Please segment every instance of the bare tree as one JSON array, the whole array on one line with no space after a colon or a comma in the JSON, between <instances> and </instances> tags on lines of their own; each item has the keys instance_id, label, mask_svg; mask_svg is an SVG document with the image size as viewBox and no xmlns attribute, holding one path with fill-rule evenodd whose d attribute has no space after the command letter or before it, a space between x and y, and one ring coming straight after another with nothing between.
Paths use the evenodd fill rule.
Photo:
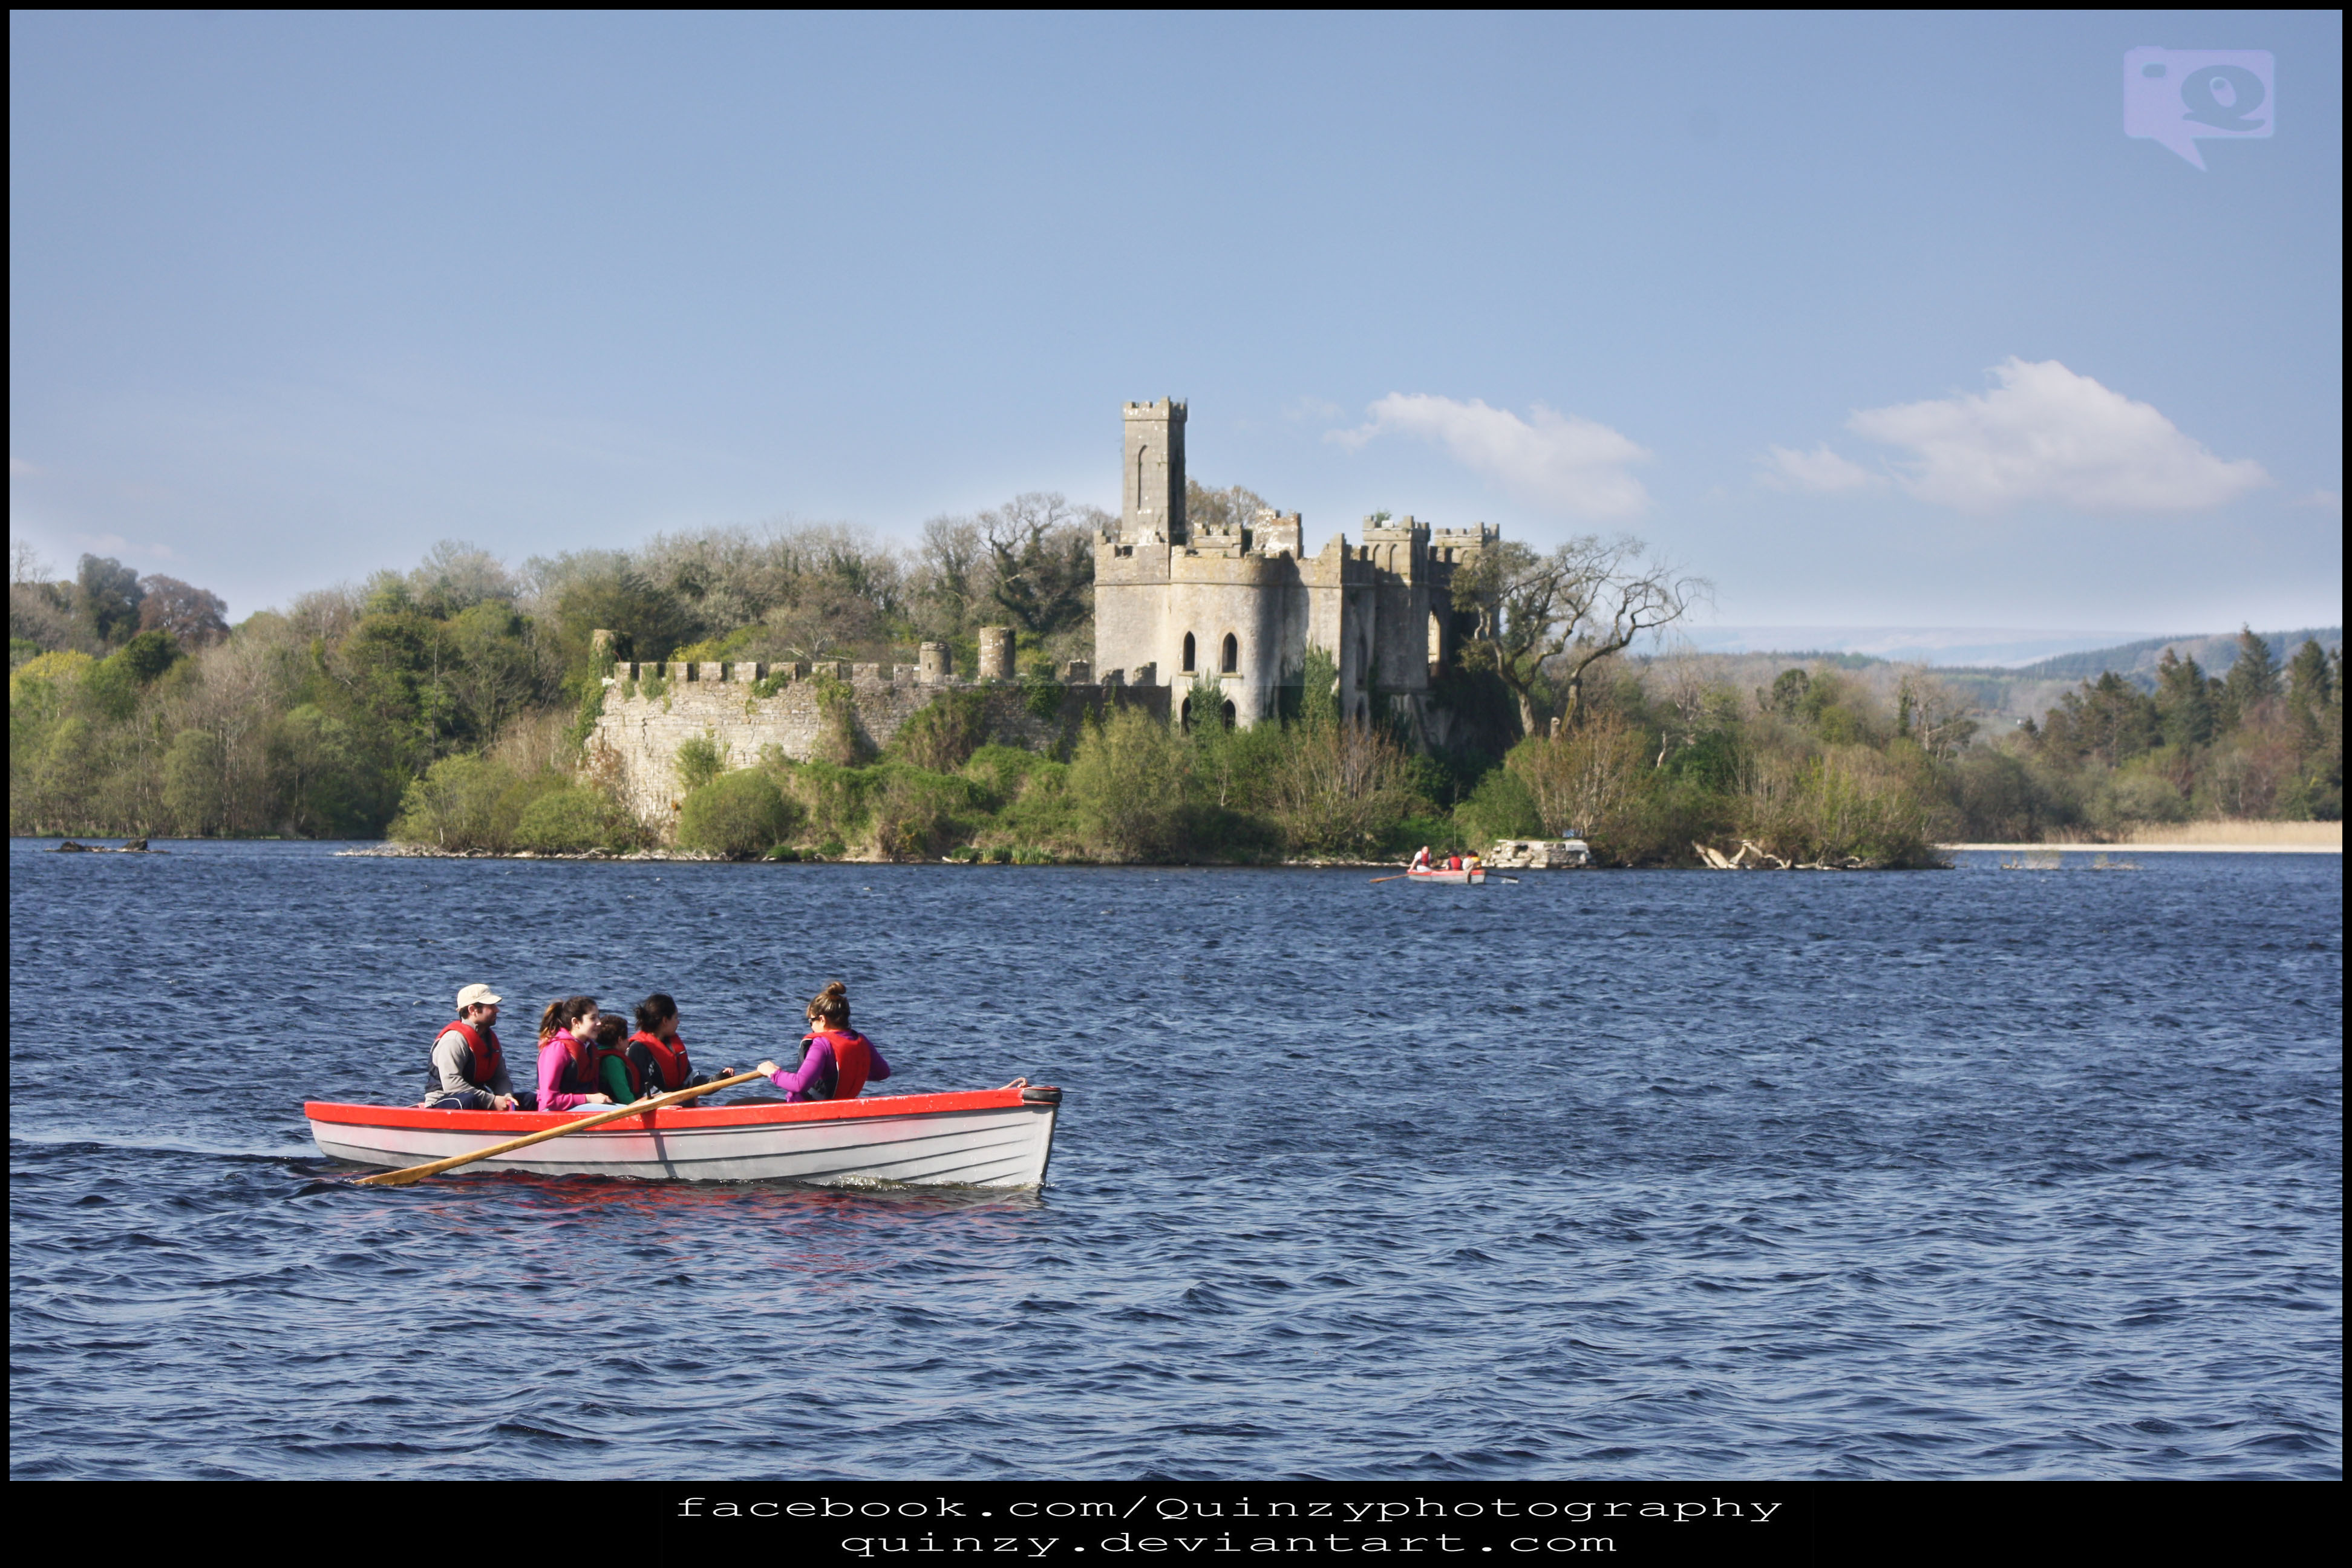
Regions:
<instances>
[{"instance_id":1,"label":"bare tree","mask_svg":"<svg viewBox=\"0 0 2352 1568\"><path fill-rule=\"evenodd\" d=\"M1023 628L1043 638L1076 626L1091 616L1093 605L1093 535L1108 519L1096 508L1075 505L1058 492L1025 492L978 518L994 566L993 595L998 605Z\"/></svg>"},{"instance_id":2,"label":"bare tree","mask_svg":"<svg viewBox=\"0 0 2352 1568\"><path fill-rule=\"evenodd\" d=\"M980 523L972 518L943 515L928 520L908 580L909 596L922 630L926 635L952 636L964 632L992 601L992 552Z\"/></svg>"},{"instance_id":3,"label":"bare tree","mask_svg":"<svg viewBox=\"0 0 2352 1568\"><path fill-rule=\"evenodd\" d=\"M1650 662L1648 672L1673 719L1661 726L1660 745L1652 769L1661 768L1677 747L1695 745L1707 721L1711 697L1720 689L1712 679L1708 663L1685 638L1677 637L1674 646Z\"/></svg>"},{"instance_id":4,"label":"bare tree","mask_svg":"<svg viewBox=\"0 0 2352 1568\"><path fill-rule=\"evenodd\" d=\"M1671 566L1643 562L1644 545L1629 535L1608 540L1587 534L1544 553L1511 540L1486 547L1456 574L1453 592L1454 608L1472 615L1475 626L1463 651L1465 668L1492 669L1513 693L1527 733L1541 734L1553 709L1571 727L1579 718L1585 674L1594 663L1624 651L1642 632L1675 623L1712 591L1709 583Z\"/></svg>"},{"instance_id":5,"label":"bare tree","mask_svg":"<svg viewBox=\"0 0 2352 1568\"><path fill-rule=\"evenodd\" d=\"M1956 755L1974 736L1979 729L1975 705L1951 686L1917 666L1903 671L1896 694L1897 734L1909 734L1928 754L1941 760Z\"/></svg>"},{"instance_id":6,"label":"bare tree","mask_svg":"<svg viewBox=\"0 0 2352 1568\"><path fill-rule=\"evenodd\" d=\"M1244 486L1214 488L1187 479L1185 509L1188 527L1197 531L1229 531L1254 526L1258 511L1271 509L1264 498Z\"/></svg>"},{"instance_id":7,"label":"bare tree","mask_svg":"<svg viewBox=\"0 0 2352 1568\"><path fill-rule=\"evenodd\" d=\"M432 547L418 568L407 574L408 588L420 609L436 619L448 619L477 604L492 601L512 603L518 595L520 586L502 561L487 550L463 541L443 540Z\"/></svg>"}]
</instances>

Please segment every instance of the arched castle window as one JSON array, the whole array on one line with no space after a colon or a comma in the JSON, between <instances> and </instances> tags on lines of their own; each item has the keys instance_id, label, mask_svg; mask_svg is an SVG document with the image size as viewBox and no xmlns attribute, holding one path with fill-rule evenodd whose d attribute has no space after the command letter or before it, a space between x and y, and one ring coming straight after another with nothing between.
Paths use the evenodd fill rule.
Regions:
<instances>
[{"instance_id":1,"label":"arched castle window","mask_svg":"<svg viewBox=\"0 0 2352 1568\"><path fill-rule=\"evenodd\" d=\"M1444 649L1443 624L1439 614L1433 609L1428 618L1427 661L1433 674L1438 673L1442 665Z\"/></svg>"},{"instance_id":2,"label":"arched castle window","mask_svg":"<svg viewBox=\"0 0 2352 1568\"><path fill-rule=\"evenodd\" d=\"M1194 635L1187 631L1184 637L1181 650L1181 672L1192 673L1196 668L1196 647Z\"/></svg>"},{"instance_id":3,"label":"arched castle window","mask_svg":"<svg viewBox=\"0 0 2352 1568\"><path fill-rule=\"evenodd\" d=\"M1223 673L1237 673L1239 666L1238 641L1235 636L1230 633L1224 637L1223 644L1221 668Z\"/></svg>"},{"instance_id":4,"label":"arched castle window","mask_svg":"<svg viewBox=\"0 0 2352 1568\"><path fill-rule=\"evenodd\" d=\"M1221 715L1223 726L1229 731L1234 727L1237 718L1235 704L1229 700L1223 702Z\"/></svg>"},{"instance_id":5,"label":"arched castle window","mask_svg":"<svg viewBox=\"0 0 2352 1568\"><path fill-rule=\"evenodd\" d=\"M1150 511L1147 477L1150 470L1150 447L1139 445L1135 478L1135 508L1139 514Z\"/></svg>"}]
</instances>

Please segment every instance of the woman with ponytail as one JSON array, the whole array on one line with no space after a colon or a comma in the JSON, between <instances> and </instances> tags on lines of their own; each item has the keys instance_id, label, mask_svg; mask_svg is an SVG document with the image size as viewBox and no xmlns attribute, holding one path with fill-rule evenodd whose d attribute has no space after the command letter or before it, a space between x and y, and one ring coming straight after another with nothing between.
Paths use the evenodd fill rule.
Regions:
<instances>
[{"instance_id":1,"label":"woman with ponytail","mask_svg":"<svg viewBox=\"0 0 2352 1568\"><path fill-rule=\"evenodd\" d=\"M583 995L560 999L548 1005L540 1024L538 1070L539 1086L538 1105L541 1110L563 1110L612 1103L611 1097L600 1090L595 1050L595 1031L601 1016L594 998Z\"/></svg>"},{"instance_id":2,"label":"woman with ponytail","mask_svg":"<svg viewBox=\"0 0 2352 1568\"><path fill-rule=\"evenodd\" d=\"M867 1082L887 1079L892 1068L870 1041L849 1027L850 1012L845 985L835 981L809 1003L806 1012L811 1032L803 1037L802 1058L796 1069L782 1069L774 1061L762 1061L758 1068L783 1090L787 1102L856 1099Z\"/></svg>"}]
</instances>

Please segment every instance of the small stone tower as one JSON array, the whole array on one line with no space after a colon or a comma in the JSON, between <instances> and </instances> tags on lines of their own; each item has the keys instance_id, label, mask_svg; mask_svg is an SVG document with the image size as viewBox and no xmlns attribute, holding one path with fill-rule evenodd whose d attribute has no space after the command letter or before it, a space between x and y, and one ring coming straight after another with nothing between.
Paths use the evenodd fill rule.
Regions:
<instances>
[{"instance_id":1,"label":"small stone tower","mask_svg":"<svg viewBox=\"0 0 2352 1568\"><path fill-rule=\"evenodd\" d=\"M1157 539L1174 544L1186 541L1184 436L1187 405L1171 398L1154 403L1125 405L1124 476L1120 531L1127 540Z\"/></svg>"}]
</instances>

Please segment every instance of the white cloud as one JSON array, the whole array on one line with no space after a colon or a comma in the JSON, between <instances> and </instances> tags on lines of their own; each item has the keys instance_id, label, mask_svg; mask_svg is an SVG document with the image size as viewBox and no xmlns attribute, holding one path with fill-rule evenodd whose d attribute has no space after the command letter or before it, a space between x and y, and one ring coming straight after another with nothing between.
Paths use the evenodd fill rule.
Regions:
<instances>
[{"instance_id":1,"label":"white cloud","mask_svg":"<svg viewBox=\"0 0 2352 1568\"><path fill-rule=\"evenodd\" d=\"M2299 499L2291 504L2336 513L2340 516L2342 511L2342 499L2340 491L2318 489L2305 497Z\"/></svg>"},{"instance_id":2,"label":"white cloud","mask_svg":"<svg viewBox=\"0 0 2352 1568\"><path fill-rule=\"evenodd\" d=\"M1609 519L1631 517L1646 509L1649 499L1643 487L1625 468L1652 454L1609 426L1535 405L1528 419L1474 399L1466 403L1436 395L1391 394L1370 406L1370 421L1353 430L1331 432L1329 438L1353 449L1382 435L1402 435L1442 445L1457 462L1501 484L1509 493L1531 504L1573 516Z\"/></svg>"},{"instance_id":3,"label":"white cloud","mask_svg":"<svg viewBox=\"0 0 2352 1568\"><path fill-rule=\"evenodd\" d=\"M2216 506L2272 480L2253 460L2223 461L2148 405L2133 401L2054 361L2032 363L2012 357L1991 371L2000 384L1989 393L1858 411L1847 422L1855 434L1910 451L1910 459L1898 464L1904 487L1923 500L1970 512L1990 511L2025 500L2053 500L2086 510L2185 510Z\"/></svg>"},{"instance_id":4,"label":"white cloud","mask_svg":"<svg viewBox=\"0 0 2352 1568\"><path fill-rule=\"evenodd\" d=\"M1820 494L1851 491L1879 482L1878 477L1831 450L1825 443L1808 454L1772 445L1764 473L1759 476L1759 482L1774 489Z\"/></svg>"},{"instance_id":5,"label":"white cloud","mask_svg":"<svg viewBox=\"0 0 2352 1568\"><path fill-rule=\"evenodd\" d=\"M33 464L12 454L9 459L9 474L11 478L34 476L39 474L42 470Z\"/></svg>"}]
</instances>

